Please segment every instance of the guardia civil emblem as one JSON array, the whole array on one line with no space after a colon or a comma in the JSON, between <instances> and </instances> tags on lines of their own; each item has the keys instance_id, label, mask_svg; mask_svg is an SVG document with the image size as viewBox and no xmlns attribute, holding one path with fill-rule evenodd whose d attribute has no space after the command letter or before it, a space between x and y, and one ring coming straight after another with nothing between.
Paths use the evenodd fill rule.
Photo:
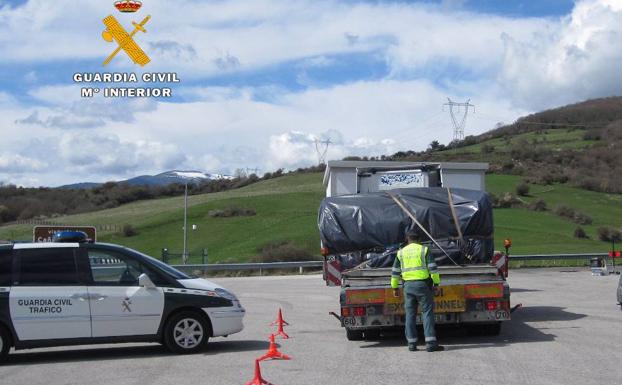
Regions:
<instances>
[{"instance_id":1,"label":"guardia civil emblem","mask_svg":"<svg viewBox=\"0 0 622 385\"><path fill-rule=\"evenodd\" d=\"M146 34L145 24L150 20L151 16L147 15L140 23L132 22L134 29L129 34L113 15L109 15L102 20L106 28L102 33L102 38L108 42L115 42L118 46L106 59L103 63L104 66L108 65L113 58L122 50L126 53L129 58L136 64L143 66L150 62L150 58L147 55L134 40L136 33L140 31ZM116 1L113 6L123 13L133 13L138 11L142 6L141 1L132 0Z\"/></svg>"}]
</instances>

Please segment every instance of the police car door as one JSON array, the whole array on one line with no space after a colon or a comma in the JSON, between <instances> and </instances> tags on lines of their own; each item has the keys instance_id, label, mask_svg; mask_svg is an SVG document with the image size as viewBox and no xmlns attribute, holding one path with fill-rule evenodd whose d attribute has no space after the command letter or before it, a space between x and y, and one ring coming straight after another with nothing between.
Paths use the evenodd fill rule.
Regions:
<instances>
[{"instance_id":1,"label":"police car door","mask_svg":"<svg viewBox=\"0 0 622 385\"><path fill-rule=\"evenodd\" d=\"M164 293L161 287L151 288L139 287L138 278L143 272L151 276L154 273L141 263L132 257L112 250L87 248L89 262L92 274L92 283L88 285L88 290L91 304L92 330L92 337L153 335L157 334L164 308Z\"/></svg>"},{"instance_id":2,"label":"police car door","mask_svg":"<svg viewBox=\"0 0 622 385\"><path fill-rule=\"evenodd\" d=\"M77 258L79 244L61 244L44 243L40 244L14 244L14 281L9 296L11 320L19 339L23 341L30 340L59 339L91 337L91 323L87 288L82 275L79 272Z\"/></svg>"}]
</instances>

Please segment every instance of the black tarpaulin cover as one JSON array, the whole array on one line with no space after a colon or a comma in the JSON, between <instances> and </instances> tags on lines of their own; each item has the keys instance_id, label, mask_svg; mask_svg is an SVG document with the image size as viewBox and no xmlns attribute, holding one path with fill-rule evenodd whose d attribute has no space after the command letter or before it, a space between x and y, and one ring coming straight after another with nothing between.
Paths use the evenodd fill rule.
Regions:
<instances>
[{"instance_id":1,"label":"black tarpaulin cover","mask_svg":"<svg viewBox=\"0 0 622 385\"><path fill-rule=\"evenodd\" d=\"M387 192L326 197L321 204L318 217L318 223L323 247L328 249L330 253L342 253L375 248L383 248L404 242L406 231L417 227L410 217L399 207ZM457 238L458 235L449 204L447 189L438 187L390 190L390 194L395 196L400 200L435 239ZM491 239L493 234L492 206L487 194L481 191L453 188L451 190L453 204L464 238L469 239Z\"/></svg>"}]
</instances>

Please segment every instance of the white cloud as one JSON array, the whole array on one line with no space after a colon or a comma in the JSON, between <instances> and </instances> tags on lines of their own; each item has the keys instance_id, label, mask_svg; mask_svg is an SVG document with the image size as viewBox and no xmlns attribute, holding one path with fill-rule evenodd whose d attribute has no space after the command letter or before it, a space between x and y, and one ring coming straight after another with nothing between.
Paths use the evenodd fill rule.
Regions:
<instances>
[{"instance_id":1,"label":"white cloud","mask_svg":"<svg viewBox=\"0 0 622 385\"><path fill-rule=\"evenodd\" d=\"M450 79L459 72L494 80L524 106L559 99L536 89L541 84L551 85L550 95L575 91L587 96L620 91L620 81L612 82L600 73L604 70L611 75L622 54L622 45L617 44L622 26L619 0L584 0L577 3L571 15L562 19L540 18L511 18L465 11L460 1L448 1L441 5L402 3L315 2L311 1L285 2L275 0L204 2L181 0L174 2L150 2L144 4L142 12L152 14L147 33L138 35L153 59L148 70L177 69L185 80L208 77L228 72L256 70L268 66L300 59L310 66L331 65L330 55L358 52L380 52L390 67L390 76L396 78L429 72L441 80ZM113 11L111 3L87 2L78 7L70 0L32 0L22 7L0 9L0 56L12 61L46 61L64 58L103 59L112 48L100 38L103 16ZM110 68L138 70L127 60L115 60ZM129 24L137 15L116 15L123 24ZM302 84L313 84L301 73Z\"/></svg>"},{"instance_id":2,"label":"white cloud","mask_svg":"<svg viewBox=\"0 0 622 385\"><path fill-rule=\"evenodd\" d=\"M315 155L313 140L314 136L297 131L293 131L279 135L271 136L269 147L272 157L271 161L273 165L283 165L283 167L294 168L303 165L307 165L313 162Z\"/></svg>"},{"instance_id":3,"label":"white cloud","mask_svg":"<svg viewBox=\"0 0 622 385\"><path fill-rule=\"evenodd\" d=\"M65 169L70 172L75 171L82 174L127 175L132 172L155 169L170 169L183 162L185 158L175 145L149 141L124 142L114 135L81 135L65 134L60 138L58 154L53 154L65 164Z\"/></svg>"},{"instance_id":4,"label":"white cloud","mask_svg":"<svg viewBox=\"0 0 622 385\"><path fill-rule=\"evenodd\" d=\"M236 168L259 167L266 171L280 167L295 167L317 163L313 138L330 138L329 160L349 155L380 155L408 149L423 150L434 139L446 144L453 136L448 112L441 109L448 96L457 101L471 100L477 107L468 117L466 134L476 134L492 128L499 121L509 122L531 111L591 97L622 93L622 77L618 68L622 58L622 4L613 0L579 0L569 16L562 18L509 18L467 12L458 0L439 5L401 2L226 1L206 2L183 0L175 2L145 2L143 14L152 14L146 33L136 37L154 60L145 71L179 71L182 82L174 92L192 102L181 103L141 100L80 99L78 85L72 84L69 70L51 84L40 83L50 75L41 70L23 75L38 86L26 94L33 107L22 104L6 90L0 87L0 154L16 154L43 164L55 163L54 171L22 166L23 173L12 177L52 184L83 180L87 177L117 178L140 172L159 172L169 168L197 168L212 172L233 172ZM98 65L113 47L101 39L102 17L113 12L112 2L87 2L76 8L71 0L32 0L22 7L0 9L0 57L16 66L80 59ZM313 79L313 73L327 71L353 52L386 61L389 72L363 80ZM284 65L298 74L303 90L289 91L282 81L259 87L249 85L227 86L228 80L242 72L261 77L263 68ZM141 71L126 60L117 59L106 69ZM126 27L139 16L115 14ZM224 73L224 81L208 81ZM215 83L224 86L202 86Z\"/></svg>"},{"instance_id":5,"label":"white cloud","mask_svg":"<svg viewBox=\"0 0 622 385\"><path fill-rule=\"evenodd\" d=\"M156 107L156 101L149 99L123 99L105 98L100 94L90 98L80 98L80 87L76 85L55 85L35 88L29 92L30 96L41 101L46 106L32 111L26 116L17 119L16 123L24 125L37 125L49 128L62 128L69 129L76 128L80 129L102 127L108 122L121 122L134 123L136 113L153 111Z\"/></svg>"},{"instance_id":6,"label":"white cloud","mask_svg":"<svg viewBox=\"0 0 622 385\"><path fill-rule=\"evenodd\" d=\"M57 184L77 181L117 179L139 173L155 173L174 168L200 169L205 171L231 173L237 168L256 167L268 171L283 167L292 168L317 164L314 138L331 140L326 159L339 159L349 155L364 156L390 154L399 150L424 149L434 138L444 142L451 140L452 132L448 113L441 108L446 93L427 81L380 80L359 82L322 89L312 89L302 92L282 93L271 103L253 99L254 89L195 88L190 91L199 99L191 103L154 103L143 109L137 107L132 120L111 119L106 117L118 107L84 104L91 107L79 110L73 103L51 109L39 108L29 116L26 109L11 112L10 117L19 114L28 118L16 123L10 122L16 130L28 128L30 133L47 141L35 143L22 140L4 142L0 147L17 148L35 158L54 160L57 170L42 179L60 181L46 183ZM503 101L496 100L495 95L482 93L483 97L477 104L487 111L499 111L511 121L526 112L514 109ZM53 124L51 117L79 117L87 119L101 119L102 124L94 130L67 130L65 124ZM469 122L467 135L491 129L498 120L484 116ZM455 89L472 90L464 85L456 85Z\"/></svg>"},{"instance_id":7,"label":"white cloud","mask_svg":"<svg viewBox=\"0 0 622 385\"><path fill-rule=\"evenodd\" d=\"M509 96L516 104L532 109L540 109L589 98L622 94L622 76L619 65L622 61L622 45L618 43L622 37L622 5L621 1L605 0L585 0L577 3L571 14L553 28L544 29L530 39L522 39L507 33L503 35L505 50L499 80Z\"/></svg>"},{"instance_id":8,"label":"white cloud","mask_svg":"<svg viewBox=\"0 0 622 385\"><path fill-rule=\"evenodd\" d=\"M357 138L349 142L343 142L341 131L331 130L318 135L295 131L291 131L270 137L269 146L270 151L267 163L272 169L281 168L294 169L300 167L305 167L318 162L321 155L325 154L325 160L340 159L346 156L378 156L394 152L394 141L390 139L375 140L367 137ZM330 144L322 143L325 139L330 139Z\"/></svg>"},{"instance_id":9,"label":"white cloud","mask_svg":"<svg viewBox=\"0 0 622 385\"><path fill-rule=\"evenodd\" d=\"M400 3L345 3L337 1L313 1L283 2L278 0L205 2L181 0L174 2L145 2L141 15L115 15L124 26L148 13L153 17L146 26L147 33L137 35L136 39L147 47L152 60L150 70L174 67L184 73L185 78L213 75L233 70L250 70L297 59L312 58L310 64L326 64L325 56L338 53L386 51L388 60L396 71L410 70L412 66L425 65L435 60L453 60L484 68L499 62L498 57L504 48L500 36L504 31L524 38L542 26L542 21L512 19L479 15L441 6ZM82 58L103 60L113 47L101 38L102 18L112 12L112 2L88 2L76 7L73 0L30 0L24 7L0 9L0 54L10 60L31 61ZM114 60L110 68L133 68L127 60ZM469 36L459 40L455 36Z\"/></svg>"},{"instance_id":10,"label":"white cloud","mask_svg":"<svg viewBox=\"0 0 622 385\"><path fill-rule=\"evenodd\" d=\"M7 106L11 105L15 103L15 101L14 97L10 94L6 92L0 91L0 106Z\"/></svg>"},{"instance_id":11,"label":"white cloud","mask_svg":"<svg viewBox=\"0 0 622 385\"><path fill-rule=\"evenodd\" d=\"M64 85L47 85L31 89L27 94L41 102L53 105L58 105L65 106L78 101L81 99L80 94L80 86L76 84Z\"/></svg>"},{"instance_id":12,"label":"white cloud","mask_svg":"<svg viewBox=\"0 0 622 385\"><path fill-rule=\"evenodd\" d=\"M0 149L0 181L29 185L41 184L51 186L82 181L96 181L117 180L146 173L156 173L175 168L185 163L186 157L176 144L147 140L129 142L122 140L115 134L90 133L86 135L74 132L66 132L55 136L51 136L41 139L32 139L26 142L10 144L10 147L19 147L20 153Z\"/></svg>"},{"instance_id":13,"label":"white cloud","mask_svg":"<svg viewBox=\"0 0 622 385\"><path fill-rule=\"evenodd\" d=\"M18 154L4 153L0 153L0 172L9 173L17 173L24 172L39 171L45 168L48 165L42 161L22 156Z\"/></svg>"},{"instance_id":14,"label":"white cloud","mask_svg":"<svg viewBox=\"0 0 622 385\"><path fill-rule=\"evenodd\" d=\"M319 56L311 57L310 58L303 60L302 65L303 68L308 67L313 67L317 68L328 67L336 63L337 62L336 60L323 55Z\"/></svg>"},{"instance_id":15,"label":"white cloud","mask_svg":"<svg viewBox=\"0 0 622 385\"><path fill-rule=\"evenodd\" d=\"M93 19L85 15L99 14L106 15L106 5L110 3L98 2L81 2L79 7L69 0L52 2L41 0L27 1L25 5L13 8L5 7L0 8L0 55L6 61L20 61L24 60L39 61L53 60L59 58L74 58L95 57L101 53L88 31L94 31Z\"/></svg>"},{"instance_id":16,"label":"white cloud","mask_svg":"<svg viewBox=\"0 0 622 385\"><path fill-rule=\"evenodd\" d=\"M214 170L222 170L223 165L219 158L212 154L204 154L199 156L187 159L185 168L211 171Z\"/></svg>"}]
</instances>

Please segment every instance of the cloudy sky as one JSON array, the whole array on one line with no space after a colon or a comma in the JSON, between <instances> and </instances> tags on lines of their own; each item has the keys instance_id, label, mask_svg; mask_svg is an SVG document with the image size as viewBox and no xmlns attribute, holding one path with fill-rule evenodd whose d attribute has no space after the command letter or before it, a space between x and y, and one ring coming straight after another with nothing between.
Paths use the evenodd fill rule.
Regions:
<instances>
[{"instance_id":1,"label":"cloudy sky","mask_svg":"<svg viewBox=\"0 0 622 385\"><path fill-rule=\"evenodd\" d=\"M423 150L434 139L446 144L453 138L449 112L442 107L448 97L460 103L469 99L476 106L469 116L465 134L478 134L530 112L591 98L622 94L622 0L480 1L357 1L279 0L270 1L146 0L137 14L120 14L109 0L88 1L62 0L0 1L0 181L29 186L54 186L72 182L117 180L174 169L194 169L210 172L232 173L236 168L259 168L261 173L279 168L294 168L318 163L313 140L331 138L328 159L338 159L348 155L380 155L408 149ZM79 86L71 80L75 72L177 72L182 82L172 85L174 99L80 99ZM115 47L102 39L102 19L112 13L127 29L148 14L152 16L146 34L138 33L136 39L153 61L141 69L120 53L105 70L101 63Z\"/></svg>"}]
</instances>

